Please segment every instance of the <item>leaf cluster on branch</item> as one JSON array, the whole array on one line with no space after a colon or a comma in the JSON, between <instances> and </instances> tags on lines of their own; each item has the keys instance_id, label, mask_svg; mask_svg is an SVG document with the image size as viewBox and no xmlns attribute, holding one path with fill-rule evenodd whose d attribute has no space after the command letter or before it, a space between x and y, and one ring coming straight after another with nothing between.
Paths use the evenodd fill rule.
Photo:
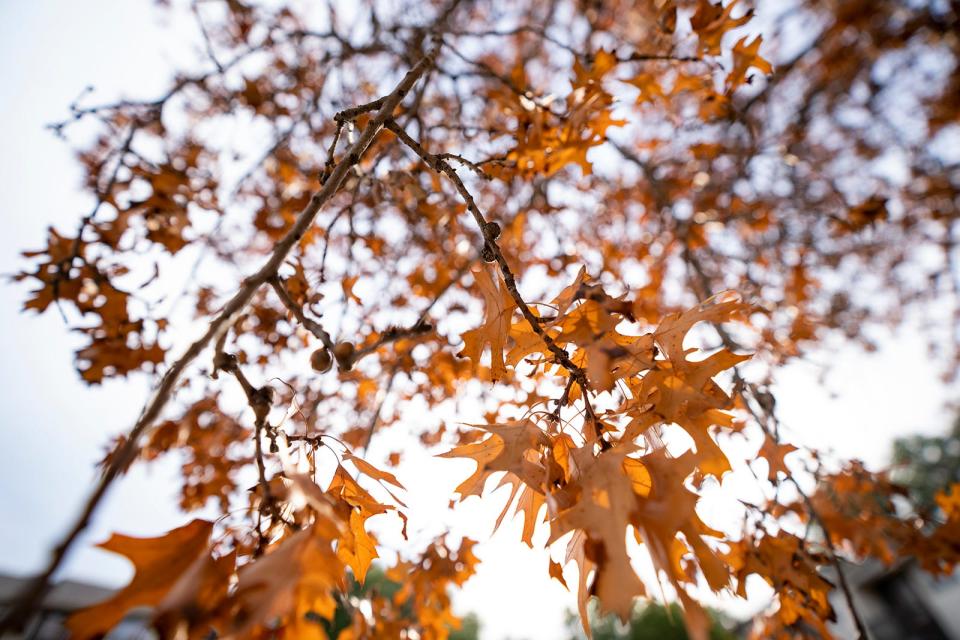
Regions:
<instances>
[{"instance_id":1,"label":"leaf cluster on branch","mask_svg":"<svg viewBox=\"0 0 960 640\"><path fill-rule=\"evenodd\" d=\"M800 2L693 0L335 2L312 8L235 0L161 4L193 16L203 37L202 58L157 98L91 104L85 95L52 130L67 139L84 126L97 134L78 154L94 204L73 231L49 230L47 247L24 253L28 311L57 308L82 342L75 355L80 376L91 385L145 371L157 374L157 386L131 430L116 440L103 460L100 480L51 561L2 621L5 628L22 625L37 607L64 557L94 515L106 490L133 465L176 454L183 462L182 510L217 509L216 521L199 519L154 539L114 535L102 547L131 559L137 574L115 597L68 619L76 638L102 636L133 607L149 606L163 637L326 638L336 610L351 614L337 638L446 638L459 624L449 593L475 573L474 541L442 535L385 569L400 590L351 606L350 580L362 582L381 548L372 518L409 536L402 478L402 448L371 464L366 457L377 433L402 431L446 458L473 459L477 469L456 488L461 499L483 495L492 476L511 489L501 517L522 515L522 542L534 547L536 530L548 529L549 575L566 584L564 567L574 567L580 612L588 634L588 600L627 621L637 599L665 592L679 600L690 637L706 639L712 622L699 602L704 591L746 594L747 576L760 575L775 593L756 637L829 637L837 588L863 637L868 637L843 572L842 559L915 557L929 572L949 573L960 556L960 487L937 494L937 508L910 509L905 492L885 475L785 442L770 387L773 369L838 336L871 346L869 326L898 324L909 310L960 313L956 242L960 165L943 149L960 126L960 9L956 2ZM698 512L702 491L738 468L753 474L763 503L739 499L743 530L718 530ZM934 328L930 335L957 368L958 333ZM750 460L731 458L721 444L735 439L758 448ZM647 554L659 584L646 584L631 561Z\"/></svg>"}]
</instances>

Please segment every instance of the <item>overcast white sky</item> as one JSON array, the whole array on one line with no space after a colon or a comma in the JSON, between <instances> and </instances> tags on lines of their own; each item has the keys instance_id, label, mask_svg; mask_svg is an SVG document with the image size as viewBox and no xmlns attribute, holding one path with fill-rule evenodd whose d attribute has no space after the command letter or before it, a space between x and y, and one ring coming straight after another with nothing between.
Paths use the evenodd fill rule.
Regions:
<instances>
[{"instance_id":1,"label":"overcast white sky","mask_svg":"<svg viewBox=\"0 0 960 640\"><path fill-rule=\"evenodd\" d=\"M149 0L31 0L0 2L0 170L0 274L12 274L22 265L18 251L41 246L48 224L71 231L90 203L79 190L80 173L69 149L43 127L67 115L67 105L89 84L103 97L156 95L166 83L172 62L190 60L194 51L184 41L195 34L173 36L161 26ZM127 430L147 393L147 381L140 378L90 388L80 383L70 356L77 343L55 311L39 317L19 314L25 291L4 281L0 288L0 430L0 571L21 574L37 570L91 488L95 465L111 435ZM781 372L777 396L789 439L883 464L893 436L911 431L935 432L947 427L950 417L943 404L954 399L939 381L939 364L930 360L918 332L906 330L882 339L880 352L871 356L843 347L818 356L835 364L826 382L834 397L819 384L816 366L800 363ZM560 637L564 610L575 608L575 597L547 577L546 552L531 552L519 542L519 527L515 522L481 545L482 568L457 600L460 611L475 610L482 618L485 639ZM176 508L175 463L137 469L116 486L65 570L70 577L120 585L130 574L126 561L90 548L116 530L135 535L157 535L186 521ZM454 462L409 454L399 476L408 485L413 525L428 530L448 523L460 534L485 540L503 500L469 501L450 514L446 503L466 467Z\"/></svg>"}]
</instances>

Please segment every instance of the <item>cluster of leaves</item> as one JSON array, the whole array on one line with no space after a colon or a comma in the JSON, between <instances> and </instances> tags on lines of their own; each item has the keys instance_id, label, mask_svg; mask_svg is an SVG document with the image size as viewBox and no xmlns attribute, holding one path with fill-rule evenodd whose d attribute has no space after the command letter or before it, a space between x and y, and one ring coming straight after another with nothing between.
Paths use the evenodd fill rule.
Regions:
<instances>
[{"instance_id":1,"label":"cluster of leaves","mask_svg":"<svg viewBox=\"0 0 960 640\"><path fill-rule=\"evenodd\" d=\"M889 567L910 558L934 576L951 574L960 558L960 513L957 509L958 484L945 487L936 496L936 509L916 512L905 498L907 493L905 487L890 482L885 473L869 472L856 460L840 472L822 476L817 491L804 501L775 506L775 513L792 512L810 528L815 527L823 538L822 547L830 554L855 559L874 558ZM775 537L766 532L742 540L732 547L731 560L737 571L738 592L745 595L745 578L750 572L763 576L779 593L780 608L769 616L757 620L753 632L756 637L787 638L799 633L822 637L832 637L826 623L835 619L830 594L834 587L816 568L826 562L824 557L804 551L805 540L780 530Z\"/></svg>"},{"instance_id":2,"label":"cluster of leaves","mask_svg":"<svg viewBox=\"0 0 960 640\"><path fill-rule=\"evenodd\" d=\"M153 624L164 637L204 638L213 632L222 637L327 638L326 630L340 608L350 605L341 595L348 592L352 579L363 585L373 560L378 557L375 538L366 530L366 519L396 509L376 501L341 465L325 491L308 475L293 471L275 476L251 498L268 504L272 518L267 531L227 528L212 539L215 529L213 522L198 519L155 539L114 535L100 547L127 557L137 570L131 582L111 599L71 615L66 622L73 638L98 638L116 625L133 607L152 607ZM474 543L465 538L457 549L438 538L424 552L419 562L401 562L390 568L388 577L404 586L391 595L371 594L368 612L350 609L351 621L335 638L406 637L414 633L425 639L443 639L461 623L450 611L449 587L462 585L474 572L477 561L471 550ZM359 474L402 489L395 477L356 457L348 458Z\"/></svg>"},{"instance_id":3,"label":"cluster of leaves","mask_svg":"<svg viewBox=\"0 0 960 640\"><path fill-rule=\"evenodd\" d=\"M597 595L602 607L628 619L635 599L646 591L632 568L625 538L629 530L648 548L657 569L663 573L681 596L697 638L706 632L706 617L681 584L696 583L699 568L713 588L719 589L727 582L729 571L704 538L723 536L705 525L696 514L697 496L684 483L691 475L720 477L730 464L708 432L714 426L732 427L732 416L720 410L731 406L731 400L714 382L712 376L744 358L722 350L701 361L689 361L681 343L690 327L703 320L723 321L742 307L737 300L712 300L688 312L667 317L652 334L630 337L617 332L611 309L627 314L632 304L608 296L598 286L587 286L582 275L551 304L559 314L543 328L561 327L551 344L578 347L571 361L584 365L569 374L586 371L581 390L625 384L622 404L598 415L585 395L588 416L578 440L562 430L562 398L554 413L480 427L491 435L480 441L458 447L443 455L476 459L477 471L456 488L462 498L481 493L490 475L504 471L501 483L514 485L504 513L514 504L524 518L523 540L529 545L542 507L546 504L552 542L571 534L564 559L578 564L580 612L586 626L588 597ZM697 448L677 458L670 458L664 448L652 447L642 456L637 440L663 423L676 423L688 431ZM654 344L662 350L664 359L654 359ZM581 304L571 307L573 301L586 297ZM536 349L543 357L546 346Z\"/></svg>"},{"instance_id":4,"label":"cluster of leaves","mask_svg":"<svg viewBox=\"0 0 960 640\"><path fill-rule=\"evenodd\" d=\"M375 606L382 597L393 598L402 587L402 583L391 578L381 567L374 565L368 573L363 584L352 580L348 590L338 604L337 612L325 627L328 636L337 637L355 623L354 612L357 607ZM475 614L468 614L459 621L459 628L450 631L449 640L479 640L480 621ZM415 614L413 608L406 603L400 608L401 614L409 618ZM402 572L395 571L391 573L403 580ZM395 625L390 631L402 629Z\"/></svg>"},{"instance_id":5,"label":"cluster of leaves","mask_svg":"<svg viewBox=\"0 0 960 640\"><path fill-rule=\"evenodd\" d=\"M746 576L759 573L776 592L762 637L829 634L832 586L819 571L843 557L915 557L937 574L956 563L957 513L949 496L925 514L899 508L900 488L856 464L833 470L816 454L804 453L808 474L783 459L797 448L783 441L769 385L771 368L838 334L869 343L865 325L900 321L903 310L960 298L955 270L958 166L941 150L956 126L960 8L940 2L801 2L792 10L761 1L771 32L751 33L754 10L743 0L493 2L444 0L320 7L315 14L278 3L226 0L169 7L190 12L204 37L202 70L182 73L159 99L72 106L72 118L54 127L64 137L86 122L98 135L79 155L95 205L72 234L54 231L17 279L32 286L25 307L41 312L55 304L82 335L77 358L81 376L92 385L145 369L162 372L156 391L130 433L118 439L104 460L102 479L77 525L10 619L27 614L111 482L132 464L171 454L183 459L182 508L220 512L154 539L113 538L104 546L132 558L138 575L116 598L71 620L80 638L102 634L131 606L152 605L159 630L172 636L325 637L353 576L362 582L379 548L367 520L394 511L407 534L400 479L364 459L376 433L394 426L447 457L475 459L478 469L457 488L461 498L481 495L493 474L512 490L501 521L513 510L524 515L522 541L531 546L540 523L566 552L548 571L563 583L565 565L575 564L581 616L586 626L588 598L626 620L648 588L630 563L642 546L662 586L680 600L690 637L706 638L710 625L697 593L745 590ZM356 607L336 637L444 637L457 625L448 594L475 571L472 541L449 544L442 537L386 570L403 588ZM703 488L762 459L764 505L743 501L744 531L719 531L697 512ZM721 438L741 438L759 449L750 461L728 457ZM889 124L907 110L917 121L917 134ZM198 321L207 329L191 344L183 328ZM406 454L400 447L382 457L396 468ZM798 25L815 35L797 52ZM475 428L447 428L450 412ZM953 67L926 64L926 56L952 60ZM382 502L360 484L376 481Z\"/></svg>"}]
</instances>

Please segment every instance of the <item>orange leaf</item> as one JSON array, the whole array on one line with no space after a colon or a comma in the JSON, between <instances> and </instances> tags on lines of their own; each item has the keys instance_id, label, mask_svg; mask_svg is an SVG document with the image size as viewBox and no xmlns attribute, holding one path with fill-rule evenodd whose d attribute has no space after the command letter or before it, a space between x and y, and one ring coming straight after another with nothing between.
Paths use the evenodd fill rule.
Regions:
<instances>
[{"instance_id":1,"label":"orange leaf","mask_svg":"<svg viewBox=\"0 0 960 640\"><path fill-rule=\"evenodd\" d=\"M473 271L476 285L484 299L485 313L483 324L479 327L465 332L462 336L464 344L460 355L469 358L476 368L486 345L490 344L491 360L491 375L494 380L502 378L506 373L504 358L507 337L510 330L511 314L516 304L498 276L494 279L486 267L482 266Z\"/></svg>"},{"instance_id":2,"label":"orange leaf","mask_svg":"<svg viewBox=\"0 0 960 640\"><path fill-rule=\"evenodd\" d=\"M759 55L759 48L762 42L762 36L756 36L748 45L746 36L735 44L732 54L733 58L733 68L727 78L727 88L728 92L732 91L742 84L748 82L747 71L752 67L757 69L766 74L773 73L773 68L769 61Z\"/></svg>"},{"instance_id":3,"label":"orange leaf","mask_svg":"<svg viewBox=\"0 0 960 640\"><path fill-rule=\"evenodd\" d=\"M379 481L387 482L398 488L406 490L405 488L396 477L395 475L389 472L381 470L363 459L348 452L343 454L343 459L352 462L360 472Z\"/></svg>"},{"instance_id":4,"label":"orange leaf","mask_svg":"<svg viewBox=\"0 0 960 640\"><path fill-rule=\"evenodd\" d=\"M354 510L350 513L349 534L342 538L337 548L337 556L351 567L356 578L361 584L365 582L366 575L372 560L378 557L376 549L376 540L367 533L364 524L365 520L359 510Z\"/></svg>"},{"instance_id":5,"label":"orange leaf","mask_svg":"<svg viewBox=\"0 0 960 640\"><path fill-rule=\"evenodd\" d=\"M550 558L549 565L549 575L553 578L559 581L565 588L569 588L564 578L562 565L561 565Z\"/></svg>"},{"instance_id":6,"label":"orange leaf","mask_svg":"<svg viewBox=\"0 0 960 640\"><path fill-rule=\"evenodd\" d=\"M327 636L313 617L331 618L336 610L336 602L332 593L342 582L345 568L332 548L331 532L326 527L314 525L299 531L275 544L269 553L244 566L239 570L231 632L236 637L249 637L278 623L283 624L287 637L313 640L326 640Z\"/></svg>"},{"instance_id":7,"label":"orange leaf","mask_svg":"<svg viewBox=\"0 0 960 640\"><path fill-rule=\"evenodd\" d=\"M73 637L81 640L102 635L118 624L131 609L144 606L157 606L174 592L174 596L190 587L180 583L187 574L190 582L200 579L190 570L209 557L209 539L213 526L211 522L197 519L160 537L142 538L114 534L105 542L97 545L104 549L127 557L135 566L135 573L130 583L113 597L101 603L74 613L67 620L66 625Z\"/></svg>"},{"instance_id":8,"label":"orange leaf","mask_svg":"<svg viewBox=\"0 0 960 640\"><path fill-rule=\"evenodd\" d=\"M526 452L539 447L552 448L552 442L548 436L532 422L526 420L499 424L481 425L470 425L489 432L490 436L481 442L463 445L438 456L452 458L462 457L471 458L477 462L477 470L457 487L456 491L460 494L462 500L471 495L481 495L486 481L492 473L503 471L509 472L515 480L521 480L530 486L539 488L545 478L546 470L529 459Z\"/></svg>"},{"instance_id":9,"label":"orange leaf","mask_svg":"<svg viewBox=\"0 0 960 640\"><path fill-rule=\"evenodd\" d=\"M776 442L767 434L762 446L757 455L767 460L768 464L768 480L773 483L777 481L779 472L789 476L790 472L785 464L784 457L792 452L797 451L797 447L790 444Z\"/></svg>"}]
</instances>

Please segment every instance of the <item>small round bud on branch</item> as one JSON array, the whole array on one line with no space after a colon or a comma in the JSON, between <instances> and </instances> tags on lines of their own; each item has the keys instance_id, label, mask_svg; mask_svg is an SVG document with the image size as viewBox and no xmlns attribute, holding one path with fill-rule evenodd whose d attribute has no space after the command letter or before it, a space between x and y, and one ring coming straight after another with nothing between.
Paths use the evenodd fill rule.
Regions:
<instances>
[{"instance_id":1,"label":"small round bud on branch","mask_svg":"<svg viewBox=\"0 0 960 640\"><path fill-rule=\"evenodd\" d=\"M330 370L332 363L332 358L329 351L324 347L320 347L311 354L310 359L311 367L319 373L324 373Z\"/></svg>"},{"instance_id":2,"label":"small round bud on branch","mask_svg":"<svg viewBox=\"0 0 960 640\"><path fill-rule=\"evenodd\" d=\"M257 423L265 423L267 417L273 404L274 396L274 389L269 386L263 386L253 391L249 398L249 403L254 412Z\"/></svg>"},{"instance_id":3,"label":"small round bud on branch","mask_svg":"<svg viewBox=\"0 0 960 640\"><path fill-rule=\"evenodd\" d=\"M216 375L219 371L232 372L237 368L238 364L237 358L235 354L218 351L215 355L213 361L213 376L216 380Z\"/></svg>"},{"instance_id":4,"label":"small round bud on branch","mask_svg":"<svg viewBox=\"0 0 960 640\"><path fill-rule=\"evenodd\" d=\"M345 341L336 344L333 350L333 354L337 361L339 368L344 371L351 371L353 364L353 360L355 352L355 347L352 342Z\"/></svg>"}]
</instances>

